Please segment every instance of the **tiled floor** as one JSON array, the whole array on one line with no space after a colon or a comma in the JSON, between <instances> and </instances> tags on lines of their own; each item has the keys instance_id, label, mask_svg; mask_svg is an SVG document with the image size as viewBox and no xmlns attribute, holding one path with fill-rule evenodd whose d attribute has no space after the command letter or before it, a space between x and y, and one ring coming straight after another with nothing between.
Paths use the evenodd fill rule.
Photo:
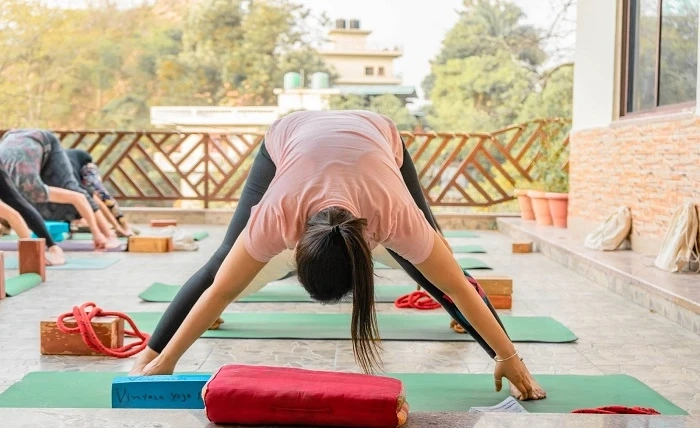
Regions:
<instances>
[{"instance_id":1,"label":"tiled floor","mask_svg":"<svg viewBox=\"0 0 700 428\"><path fill-rule=\"evenodd\" d=\"M693 415L700 415L700 337L563 267L540 254L511 254L510 239L497 231L478 231L478 238L453 238L450 242L481 244L488 253L473 255L495 267L493 273L503 273L514 277L514 307L510 314L552 316L575 332L580 339L574 344L519 344L519 348L532 373L560 373L583 374L626 373L638 378ZM0 302L0 392L29 372L37 370L129 370L134 358L120 360L98 357L42 357L39 352L39 321L70 310L75 305L91 300L107 310L129 311L142 310L163 310L168 304L142 303L137 295L153 282L182 283L199 268L217 246L224 228L209 226L188 229L209 230L212 236L201 242L200 251L165 254L108 254L122 260L108 269L95 271L50 271L48 282L23 294ZM211 371L226 363L235 362L283 365L319 369L357 370L347 341L316 341L226 340L208 339L198 341L185 355L178 366L179 371ZM401 342L385 342L385 371L489 373L494 364L476 343L421 342L420 346ZM349 312L349 305L327 306L312 304L277 303L273 304L232 304L228 311L288 311ZM408 277L401 271L381 270L382 282L406 282ZM400 311L391 304L378 304L378 311ZM79 256L102 256L83 253Z\"/></svg>"}]
</instances>

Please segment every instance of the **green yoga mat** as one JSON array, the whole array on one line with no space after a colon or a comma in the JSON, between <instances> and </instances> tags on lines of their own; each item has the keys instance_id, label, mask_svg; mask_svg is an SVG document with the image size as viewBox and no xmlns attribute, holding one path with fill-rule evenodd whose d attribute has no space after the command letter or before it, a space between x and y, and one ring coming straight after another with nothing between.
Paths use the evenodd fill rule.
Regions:
<instances>
[{"instance_id":1,"label":"green yoga mat","mask_svg":"<svg viewBox=\"0 0 700 428\"><path fill-rule=\"evenodd\" d=\"M478 245L455 245L457 246L452 246L452 249L454 253L486 253L486 251L482 246Z\"/></svg>"},{"instance_id":2,"label":"green yoga mat","mask_svg":"<svg viewBox=\"0 0 700 428\"><path fill-rule=\"evenodd\" d=\"M276 302L314 302L301 285L295 284L277 284L266 286L262 289L237 301L243 303ZM171 302L181 287L180 285L172 285L157 282L153 284L138 296L143 300L150 302ZM405 285L375 285L375 301L382 303L392 303L400 296L416 291L416 285L410 284Z\"/></svg>"},{"instance_id":3,"label":"green yoga mat","mask_svg":"<svg viewBox=\"0 0 700 428\"><path fill-rule=\"evenodd\" d=\"M62 265L52 266L47 266L46 270L97 270L106 268L118 262L119 258L111 257L83 258L79 257L71 257L66 259L66 263ZM15 257L9 257L5 259L5 269L18 269L19 263L18 259Z\"/></svg>"},{"instance_id":4,"label":"green yoga mat","mask_svg":"<svg viewBox=\"0 0 700 428\"><path fill-rule=\"evenodd\" d=\"M456 258L461 268L468 270L491 270L492 268L482 261L474 258L464 257L466 258Z\"/></svg>"},{"instance_id":5,"label":"green yoga mat","mask_svg":"<svg viewBox=\"0 0 700 428\"><path fill-rule=\"evenodd\" d=\"M13 297L42 283L41 275L34 273L25 273L5 280L5 289L7 297Z\"/></svg>"},{"instance_id":6,"label":"green yoga mat","mask_svg":"<svg viewBox=\"0 0 700 428\"><path fill-rule=\"evenodd\" d=\"M445 230L443 231L443 235L448 238L475 237L479 236L474 232L469 230Z\"/></svg>"},{"instance_id":7,"label":"green yoga mat","mask_svg":"<svg viewBox=\"0 0 700 428\"><path fill-rule=\"evenodd\" d=\"M457 258L457 260L461 268L468 270L478 270L476 269L485 270L491 270L492 268L485 263L477 259L467 257ZM374 269L394 269L378 261L374 261Z\"/></svg>"},{"instance_id":8,"label":"green yoga mat","mask_svg":"<svg viewBox=\"0 0 700 428\"><path fill-rule=\"evenodd\" d=\"M221 316L225 322L216 330L208 330L200 337L207 338L270 339L302 339L337 340L350 339L350 328L351 314L340 313L247 313L225 313ZM474 341L470 335L456 333L449 326L451 317L445 313L437 314L405 313L377 313L380 336L383 340L432 341ZM512 341L518 342L566 343L578 340L573 332L557 321L548 317L526 317L500 316ZM129 315L141 331L149 333L153 332L162 314L158 312L131 312Z\"/></svg>"},{"instance_id":9,"label":"green yoga mat","mask_svg":"<svg viewBox=\"0 0 700 428\"><path fill-rule=\"evenodd\" d=\"M688 415L686 412L640 381L627 375L534 375L549 395L545 400L519 402L527 411L533 413L569 413L575 409L617 405L651 407L665 415ZM0 408L111 408L111 386L113 377L126 376L126 372L32 372L0 394ZM507 380L501 392L495 392L493 374L417 373L388 373L384 375L403 381L411 412L467 412L471 407L496 405L508 396Z\"/></svg>"}]
</instances>

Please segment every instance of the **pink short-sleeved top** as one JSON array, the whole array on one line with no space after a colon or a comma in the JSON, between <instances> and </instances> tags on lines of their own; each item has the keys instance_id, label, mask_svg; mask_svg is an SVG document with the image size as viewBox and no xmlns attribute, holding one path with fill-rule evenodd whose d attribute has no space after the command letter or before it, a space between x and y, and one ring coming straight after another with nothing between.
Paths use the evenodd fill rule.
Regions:
<instances>
[{"instance_id":1,"label":"pink short-sleeved top","mask_svg":"<svg viewBox=\"0 0 700 428\"><path fill-rule=\"evenodd\" d=\"M433 249L434 231L412 198L401 176L400 169L403 162L403 145L398 130L389 118L369 111L306 111L293 113L277 120L268 129L265 135L265 146L276 168L276 173L261 201L252 208L248 223L242 235L245 247L252 257L261 262L267 262L285 249L294 249L304 230L307 219L321 210L335 206L346 209L359 218L367 219L367 239L371 248L382 245L414 264L423 263Z\"/></svg>"}]
</instances>

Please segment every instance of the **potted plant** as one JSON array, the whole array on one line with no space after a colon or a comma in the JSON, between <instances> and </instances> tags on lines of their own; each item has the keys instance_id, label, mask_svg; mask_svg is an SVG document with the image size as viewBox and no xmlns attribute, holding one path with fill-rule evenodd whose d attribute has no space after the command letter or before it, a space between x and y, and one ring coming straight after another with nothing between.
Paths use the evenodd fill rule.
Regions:
<instances>
[{"instance_id":1,"label":"potted plant","mask_svg":"<svg viewBox=\"0 0 700 428\"><path fill-rule=\"evenodd\" d=\"M568 157L568 146L554 140L555 134L545 131L539 149L539 158L533 169L533 174L536 178L536 184L528 194L531 200L537 223L543 225L554 225L558 227L567 227L568 205L568 170L563 167Z\"/></svg>"},{"instance_id":2,"label":"potted plant","mask_svg":"<svg viewBox=\"0 0 700 428\"><path fill-rule=\"evenodd\" d=\"M532 203L536 224L548 226L553 224L549 206L544 189L545 187L544 183L540 182L535 182L527 194Z\"/></svg>"},{"instance_id":3,"label":"potted plant","mask_svg":"<svg viewBox=\"0 0 700 428\"><path fill-rule=\"evenodd\" d=\"M545 195L547 199L554 226L563 228L567 228L568 210L568 195L569 187L568 172L561 167L554 168L547 183L547 191Z\"/></svg>"},{"instance_id":4,"label":"potted plant","mask_svg":"<svg viewBox=\"0 0 700 428\"><path fill-rule=\"evenodd\" d=\"M518 200L518 205L520 208L520 217L524 220L535 220L535 213L532 209L532 201L527 194L531 183L525 181L521 179L516 184L515 189L513 189L513 193Z\"/></svg>"}]
</instances>

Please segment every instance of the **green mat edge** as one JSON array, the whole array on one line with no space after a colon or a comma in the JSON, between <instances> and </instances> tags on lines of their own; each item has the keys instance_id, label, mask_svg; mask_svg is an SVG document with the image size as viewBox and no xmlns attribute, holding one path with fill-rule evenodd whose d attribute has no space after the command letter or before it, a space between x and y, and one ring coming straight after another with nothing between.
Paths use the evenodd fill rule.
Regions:
<instances>
[{"instance_id":1,"label":"green mat edge","mask_svg":"<svg viewBox=\"0 0 700 428\"><path fill-rule=\"evenodd\" d=\"M316 303L311 298L300 300L279 300L271 299L267 300L257 299L250 299L254 296L267 289L268 291L277 287L296 287L300 288L300 295L303 288L298 284L268 284L258 292L252 294L236 301L238 303L302 303L307 302ZM172 299L168 300L160 299L145 298L152 288L173 288L175 293L181 289L182 285L170 284L158 282L154 282L137 296L145 302L158 303L170 303ZM407 292L415 291L416 287L414 283L407 284L382 285L382 284L375 285L375 295L377 288L395 288L403 290ZM374 300L379 303L393 303L395 300Z\"/></svg>"},{"instance_id":2,"label":"green mat edge","mask_svg":"<svg viewBox=\"0 0 700 428\"><path fill-rule=\"evenodd\" d=\"M382 318L392 319L409 319L421 317L428 317L432 318L426 321L438 323L445 323L445 334L449 332L454 339L439 339L434 336L435 332L431 331L432 339L424 337L416 337L396 339L383 339L388 341L439 342L474 342L470 335L454 334L447 327L451 317L445 313L421 315L415 312L391 313L377 313L377 320L380 327ZM531 319L541 319L550 320L556 323L557 328L563 331L562 338L555 340L528 340L518 339L516 334L510 331L511 335L516 343L535 343L564 344L576 342L579 338L571 329L551 316L523 316L501 315L501 320L506 324L506 319L522 318ZM225 322L225 326L233 324L231 319L237 317L276 316L293 317L297 316L328 317L338 318L351 316L346 313L267 312L226 312L221 315ZM220 330L208 330L201 335L200 339L231 339L240 340L259 339L282 340L350 340L346 337L336 338L316 338L311 335L288 337L260 334L251 337L229 336L224 335L225 328ZM152 329L143 326L145 317L153 324L153 330L163 315L164 311L131 311L127 313L144 333L152 333ZM420 325L425 326L428 322L424 322ZM155 321L149 319L158 317Z\"/></svg>"},{"instance_id":3,"label":"green mat edge","mask_svg":"<svg viewBox=\"0 0 700 428\"><path fill-rule=\"evenodd\" d=\"M49 265L45 266L47 270L104 270L120 262L121 258L109 255L105 255L100 257L85 257L77 256L66 258L66 264L54 266ZM84 260L88 259L93 260L105 259L110 262L108 263L105 260L105 264L97 267L93 266L87 267L73 267L69 262L74 259ZM19 267L19 258L16 256L13 256L5 258L5 269L12 270L17 270ZM11 260L11 264L7 262Z\"/></svg>"},{"instance_id":4,"label":"green mat edge","mask_svg":"<svg viewBox=\"0 0 700 428\"><path fill-rule=\"evenodd\" d=\"M624 374L592 375L564 374L543 374L533 373L534 378L545 386L548 379L557 377L584 378L609 378L618 379L636 384L650 394L652 399L660 401L663 406L655 405L655 409L665 416L688 416L687 412L647 384L630 375ZM4 391L0 393L0 408L58 408L56 407L24 407L12 402L12 394L26 382L35 382L34 377L42 377L48 374L89 373L113 378L128 375L128 372L87 372L33 371L26 374L18 381L14 383ZM407 399L410 406L411 400L411 393L410 378L429 377L435 378L448 377L452 380L456 378L463 378L467 380L474 377L491 379L493 374L481 373L422 373L388 372L380 375L398 379L407 385ZM539 403L548 404L546 400L540 401L530 401L520 402L528 411L534 414L570 414L561 412L533 412L531 407L537 407ZM506 378L502 392L494 392L493 405L508 396L508 382ZM193 374L211 376L214 372L177 372L174 374L181 375ZM75 408L111 409L111 400L102 407L85 407L75 406ZM454 409L442 412L466 413L470 409L467 405L462 409ZM412 413L433 412L436 410L422 409ZM4 403L9 398L11 406ZM645 402L636 405L651 405ZM608 403L613 406L616 403ZM111 399L111 389L109 395Z\"/></svg>"}]
</instances>

